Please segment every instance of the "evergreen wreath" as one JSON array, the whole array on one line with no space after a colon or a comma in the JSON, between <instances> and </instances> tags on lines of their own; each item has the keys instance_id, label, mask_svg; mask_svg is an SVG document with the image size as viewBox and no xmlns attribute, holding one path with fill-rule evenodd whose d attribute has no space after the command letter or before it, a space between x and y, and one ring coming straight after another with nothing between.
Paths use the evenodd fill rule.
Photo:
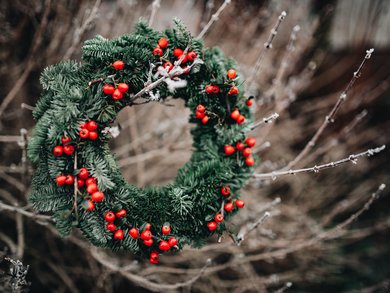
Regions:
<instances>
[{"instance_id":1,"label":"evergreen wreath","mask_svg":"<svg viewBox=\"0 0 390 293\"><path fill-rule=\"evenodd\" d=\"M44 92L38 101L33 114L37 122L29 145L28 154L36 169L29 198L30 203L38 210L51 213L57 229L64 236L68 235L74 227L79 227L88 240L95 245L115 250L122 248L149 257L150 263L158 263L159 254L169 250L173 251L182 249L185 244L200 247L215 233L221 234L225 231L234 234L225 221L245 206L238 193L252 173L255 162L251 149L255 144L255 139L245 137L252 125L252 117L250 112L251 98L245 98L233 60L226 58L219 48L204 48L201 40L194 39L180 21L175 21L175 27L161 32L155 31L143 22L138 23L134 33L109 40L99 36L85 42L82 52L82 63L67 61L46 68L40 77ZM196 125L192 130L194 151L189 161L179 171L173 182L163 187L150 187L140 188L126 183L117 165L114 154L109 149L108 142L113 135L110 126L121 109L153 101L164 103L168 97L181 98L192 112L189 121Z\"/></svg>"}]
</instances>

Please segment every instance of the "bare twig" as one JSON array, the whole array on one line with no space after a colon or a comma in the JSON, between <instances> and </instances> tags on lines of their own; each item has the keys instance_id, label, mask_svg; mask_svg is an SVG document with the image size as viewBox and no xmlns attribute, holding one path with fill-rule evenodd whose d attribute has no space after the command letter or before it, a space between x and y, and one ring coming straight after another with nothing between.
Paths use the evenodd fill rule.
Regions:
<instances>
[{"instance_id":1,"label":"bare twig","mask_svg":"<svg viewBox=\"0 0 390 293\"><path fill-rule=\"evenodd\" d=\"M276 23L273 28L272 28L269 36L267 40L264 44L264 49L261 50L256 61L254 66L247 80L248 88L250 91L253 86L253 83L256 79L257 75L260 70L262 60L266 51L272 48L272 43L278 32L278 30L281 24L287 15L286 11L282 11L282 12L279 16Z\"/></svg>"},{"instance_id":2,"label":"bare twig","mask_svg":"<svg viewBox=\"0 0 390 293\"><path fill-rule=\"evenodd\" d=\"M91 10L88 10L89 14L84 16L86 18L85 19L81 25L75 29L73 36L72 43L71 45L66 52L63 58L64 59L69 59L80 42L82 37L84 34L89 28L93 21L97 18L98 14L98 10L101 3L101 0L96 0L95 4L94 5Z\"/></svg>"},{"instance_id":3,"label":"bare twig","mask_svg":"<svg viewBox=\"0 0 390 293\"><path fill-rule=\"evenodd\" d=\"M256 177L254 178L261 179L270 178L274 179L279 176L288 175L294 175L299 173L308 172L312 172L317 173L324 169L332 168L345 163L350 162L356 164L358 158L367 156L368 157L377 154L385 149L385 145L383 145L374 149L368 149L367 151L356 154L351 155L346 158L336 161L308 168L297 169L293 170L292 169L284 171L276 171L268 173L256 173L251 176Z\"/></svg>"},{"instance_id":4,"label":"bare twig","mask_svg":"<svg viewBox=\"0 0 390 293\"><path fill-rule=\"evenodd\" d=\"M348 93L356 81L360 76L363 68L368 59L370 59L374 49L366 50L366 55L356 71L352 74L354 75L345 89L341 94L339 98L334 106L330 112L325 118L323 123L311 139L306 145L303 150L299 153L293 161L292 161L284 168L281 170L286 170L291 168L297 164L315 145L317 141L323 132L329 124L334 122L334 118L337 112L347 97Z\"/></svg>"},{"instance_id":5,"label":"bare twig","mask_svg":"<svg viewBox=\"0 0 390 293\"><path fill-rule=\"evenodd\" d=\"M292 283L293 282L288 282L284 284L284 286L274 292L275 293L282 293L289 289L290 287L291 289Z\"/></svg>"},{"instance_id":6,"label":"bare twig","mask_svg":"<svg viewBox=\"0 0 390 293\"><path fill-rule=\"evenodd\" d=\"M238 233L237 238L236 244L239 245L245 240L246 235L248 235L251 231L255 230L258 226L265 222L266 219L269 218L270 214L267 210L260 218L259 218L253 223L251 225L248 229L245 230L243 229Z\"/></svg>"},{"instance_id":7,"label":"bare twig","mask_svg":"<svg viewBox=\"0 0 390 293\"><path fill-rule=\"evenodd\" d=\"M207 32L213 23L217 21L218 20L220 15L227 5L231 3L231 0L225 0L216 12L211 17L209 21L203 28L196 38L196 39L200 39L204 37L204 36Z\"/></svg>"},{"instance_id":8,"label":"bare twig","mask_svg":"<svg viewBox=\"0 0 390 293\"><path fill-rule=\"evenodd\" d=\"M10 211L12 212L16 212L28 217L41 221L51 221L51 216L41 215L31 212L27 211L23 208L22 207L12 206L4 203L0 201L0 210Z\"/></svg>"},{"instance_id":9,"label":"bare twig","mask_svg":"<svg viewBox=\"0 0 390 293\"><path fill-rule=\"evenodd\" d=\"M161 0L154 0L152 4L152 9L151 14L149 20L149 24L150 28L152 26L157 12L160 7Z\"/></svg>"},{"instance_id":10,"label":"bare twig","mask_svg":"<svg viewBox=\"0 0 390 293\"><path fill-rule=\"evenodd\" d=\"M253 130L258 127L263 125L264 124L272 123L275 120L279 117L279 115L278 113L274 113L274 114L269 115L271 116L266 117L259 121L254 123L252 127L251 126L251 130Z\"/></svg>"}]
</instances>

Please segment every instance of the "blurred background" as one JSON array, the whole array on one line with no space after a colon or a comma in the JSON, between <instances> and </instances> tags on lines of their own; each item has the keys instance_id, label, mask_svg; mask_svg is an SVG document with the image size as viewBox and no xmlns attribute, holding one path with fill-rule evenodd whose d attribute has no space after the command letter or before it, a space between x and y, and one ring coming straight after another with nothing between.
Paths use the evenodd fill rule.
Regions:
<instances>
[{"instance_id":1,"label":"blurred background","mask_svg":"<svg viewBox=\"0 0 390 293\"><path fill-rule=\"evenodd\" d=\"M331 234L326 233L358 212L382 183L389 185L389 154L387 149L377 155L320 172L279 177L275 180L252 180L242 192L247 207L232 221L237 229L255 222L267 209L272 216L250 234L241 246L235 246L229 237L222 238L222 244L213 239L202 249L187 248L175 255L163 255L159 266L152 266L146 261L128 253L114 253L91 247L77 230L68 238L60 238L46 218L35 215L27 203L32 168L25 156L25 148L34 123L31 110L40 95L39 75L45 67L65 59L80 59L81 42L98 34L110 38L132 32L133 26L141 17L151 22L155 29L162 30L173 25L172 17L181 18L192 33L197 35L224 1L218 0L173 0L149 1L123 0L82 1L74 0L1 0L0 8L0 188L0 291L63 292L146 292L163 290L171 292L390 292L390 202L388 186L366 211L349 225ZM390 67L390 1L383 0L283 1L232 0L206 34L204 40L206 47L220 46L227 56L235 58L249 93L255 96L254 112L258 122L276 111L280 116L276 121L255 129L251 134L258 142L256 152L262 159L256 168L259 174L282 168L295 158L318 129L349 82L368 49L376 48L332 123L324 131L315 146L295 167L309 167L344 158L352 154L389 143L390 109L389 89ZM154 184L162 185L172 180L191 155L190 125L187 121L189 113L181 101L174 101L175 108L157 104L148 104L122 110L117 118L122 132L111 144L126 180L138 186ZM14 288L17 277L7 275L14 266L5 257L20 260L29 268L26 279L29 284ZM264 44L283 9L288 13L280 27L270 50L264 50ZM253 74L253 68L261 53L262 57L258 74ZM213 263L204 271L200 270L210 258ZM292 31L297 37L291 41Z\"/></svg>"}]
</instances>

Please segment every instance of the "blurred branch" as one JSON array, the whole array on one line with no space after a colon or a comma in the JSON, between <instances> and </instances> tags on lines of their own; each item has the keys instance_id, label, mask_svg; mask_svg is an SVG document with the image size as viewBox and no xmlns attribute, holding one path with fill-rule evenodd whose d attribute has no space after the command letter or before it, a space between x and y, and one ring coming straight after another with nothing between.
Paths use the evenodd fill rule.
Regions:
<instances>
[{"instance_id":1,"label":"blurred branch","mask_svg":"<svg viewBox=\"0 0 390 293\"><path fill-rule=\"evenodd\" d=\"M276 171L269 173L255 173L251 176L259 179L270 178L274 179L279 176L288 175L294 175L299 173L308 172L312 172L317 173L322 170L335 167L345 163L350 162L356 164L358 158L367 156L368 157L377 154L385 149L385 145L383 145L374 149L368 149L367 151L356 154L351 155L346 158L336 161L312 167L293 170L292 169L285 171Z\"/></svg>"},{"instance_id":2,"label":"blurred branch","mask_svg":"<svg viewBox=\"0 0 390 293\"><path fill-rule=\"evenodd\" d=\"M72 44L71 45L66 52L63 58L64 59L70 59L70 58L78 45L80 44L81 39L84 34L90 27L90 26L93 22L98 16L98 10L101 3L101 0L96 0L95 4L94 5L91 10L87 11L87 12L84 16L84 20L80 26L75 29L72 40Z\"/></svg>"},{"instance_id":3,"label":"blurred branch","mask_svg":"<svg viewBox=\"0 0 390 293\"><path fill-rule=\"evenodd\" d=\"M25 208L14 206L9 205L4 203L0 201L0 210L2 210L14 212L19 213L25 216L41 221L47 221L45 222L51 221L51 217L46 215L42 215L31 212L25 210Z\"/></svg>"},{"instance_id":4,"label":"blurred branch","mask_svg":"<svg viewBox=\"0 0 390 293\"><path fill-rule=\"evenodd\" d=\"M218 20L220 15L227 5L231 3L231 0L225 0L216 12L211 17L209 21L203 28L196 38L196 39L200 39L204 37L204 36L207 32L213 23L217 21Z\"/></svg>"},{"instance_id":5,"label":"blurred branch","mask_svg":"<svg viewBox=\"0 0 390 293\"><path fill-rule=\"evenodd\" d=\"M4 111L19 91L22 88L35 64L36 60L36 54L37 50L41 44L46 27L48 22L48 18L50 10L51 0L46 0L44 6L44 10L41 22L32 39L33 41L32 47L27 60L26 65L23 66L24 70L17 81L14 84L11 90L7 95L2 102L0 106L0 117L2 116Z\"/></svg>"},{"instance_id":6,"label":"blurred branch","mask_svg":"<svg viewBox=\"0 0 390 293\"><path fill-rule=\"evenodd\" d=\"M161 0L154 0L152 4L152 9L151 14L149 20L149 26L152 27L155 17L157 12L160 7Z\"/></svg>"}]
</instances>

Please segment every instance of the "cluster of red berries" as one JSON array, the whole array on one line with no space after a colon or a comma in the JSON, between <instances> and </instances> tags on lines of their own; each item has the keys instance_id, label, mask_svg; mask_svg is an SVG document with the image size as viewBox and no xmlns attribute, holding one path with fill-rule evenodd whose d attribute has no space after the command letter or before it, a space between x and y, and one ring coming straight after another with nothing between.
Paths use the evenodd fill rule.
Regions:
<instances>
[{"instance_id":1,"label":"cluster of red berries","mask_svg":"<svg viewBox=\"0 0 390 293\"><path fill-rule=\"evenodd\" d=\"M116 85L116 87L110 84L106 84L103 86L103 90L104 94L109 95L111 95L114 100L119 100L123 98L123 94L129 91L129 86L125 83L120 83Z\"/></svg>"},{"instance_id":2,"label":"cluster of red berries","mask_svg":"<svg viewBox=\"0 0 390 293\"><path fill-rule=\"evenodd\" d=\"M157 45L154 49L153 51L153 55L162 57L161 56L163 55L163 49L167 48L168 44L168 40L165 38L160 38Z\"/></svg>"},{"instance_id":3,"label":"cluster of red berries","mask_svg":"<svg viewBox=\"0 0 390 293\"><path fill-rule=\"evenodd\" d=\"M132 238L136 239L140 238L146 246L150 247L154 243L153 236L151 230L151 226L148 222L145 227L144 231L140 234L138 229L134 227L129 230L129 233ZM169 250L173 247L177 246L178 242L177 238L171 237L167 240L161 240L159 243L159 250L164 252ZM150 253L150 259L149 259L151 263L156 264L158 263L158 259L159 253L160 252L154 251ZM171 231L171 229L169 225L164 225L161 230L163 235L169 235Z\"/></svg>"},{"instance_id":4,"label":"cluster of red berries","mask_svg":"<svg viewBox=\"0 0 390 293\"><path fill-rule=\"evenodd\" d=\"M75 150L74 146L70 144L71 139L70 137L64 136L61 140L62 145L55 146L53 150L54 157L55 156L61 156L63 153L67 155L71 155L73 154Z\"/></svg>"},{"instance_id":5,"label":"cluster of red berries","mask_svg":"<svg viewBox=\"0 0 390 293\"><path fill-rule=\"evenodd\" d=\"M115 220L118 219L124 218L126 216L127 212L125 209L122 209L115 213L111 211L105 213L104 218L107 223L106 225L106 229L109 231L114 233L113 238L116 240L123 240L124 238L124 233L122 229L117 229L117 227L114 223Z\"/></svg>"},{"instance_id":6,"label":"cluster of red berries","mask_svg":"<svg viewBox=\"0 0 390 293\"><path fill-rule=\"evenodd\" d=\"M209 122L209 117L207 116L205 112L206 110L205 106L204 106L200 104L196 107L196 111L195 116L196 118L201 120L202 124L207 124L208 120Z\"/></svg>"},{"instance_id":7,"label":"cluster of red berries","mask_svg":"<svg viewBox=\"0 0 390 293\"><path fill-rule=\"evenodd\" d=\"M238 109L234 109L230 114L230 117L234 120L239 124L241 124L245 122L245 116L241 115Z\"/></svg>"},{"instance_id":8,"label":"cluster of red berries","mask_svg":"<svg viewBox=\"0 0 390 293\"><path fill-rule=\"evenodd\" d=\"M237 72L233 69L229 69L227 73L228 78L232 80L236 78L237 74ZM234 85L234 81L233 84L233 85L229 90L228 94L231 95L238 95L239 91L237 87Z\"/></svg>"},{"instance_id":9,"label":"cluster of red berries","mask_svg":"<svg viewBox=\"0 0 390 293\"><path fill-rule=\"evenodd\" d=\"M98 134L97 129L98 129L98 125L95 121L91 120L89 122L85 122L80 125L81 129L79 132L79 137L82 139L86 139L95 140L98 138Z\"/></svg>"},{"instance_id":10,"label":"cluster of red berries","mask_svg":"<svg viewBox=\"0 0 390 293\"><path fill-rule=\"evenodd\" d=\"M220 90L219 86L215 85L206 85L205 88L205 92L208 94L217 94L221 91Z\"/></svg>"},{"instance_id":11,"label":"cluster of red berries","mask_svg":"<svg viewBox=\"0 0 390 293\"><path fill-rule=\"evenodd\" d=\"M242 142L237 142L235 147L231 145L225 145L224 148L224 153L227 155L232 155L237 149L237 151L241 151L242 155L246 158L245 162L247 166L253 166L255 162L253 157L251 156L252 152L251 148L256 145L256 140L250 137L245 140L245 144Z\"/></svg>"},{"instance_id":12,"label":"cluster of red berries","mask_svg":"<svg viewBox=\"0 0 390 293\"><path fill-rule=\"evenodd\" d=\"M246 203L242 200L238 199L234 201L230 200L224 204L224 210L227 212L231 212L234 208L235 205L238 208L243 208L245 204ZM218 223L221 223L224 219L224 217L222 213L217 213L214 217L214 221L207 222L207 226L210 231L213 231L217 229ZM226 186L222 186L220 190L221 194L224 198L229 198L230 194L231 196L231 191L229 186L227 184Z\"/></svg>"}]
</instances>

